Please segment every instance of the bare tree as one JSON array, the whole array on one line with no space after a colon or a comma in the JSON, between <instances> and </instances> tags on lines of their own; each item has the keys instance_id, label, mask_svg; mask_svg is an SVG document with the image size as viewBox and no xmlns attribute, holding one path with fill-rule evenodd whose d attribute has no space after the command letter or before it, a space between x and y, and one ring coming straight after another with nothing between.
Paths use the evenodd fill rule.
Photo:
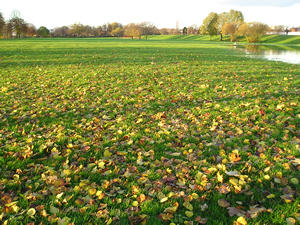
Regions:
<instances>
[{"instance_id":1,"label":"bare tree","mask_svg":"<svg viewBox=\"0 0 300 225\"><path fill-rule=\"evenodd\" d=\"M270 32L279 34L285 32L285 26L283 25L277 25L275 26L270 28Z\"/></svg>"},{"instance_id":2,"label":"bare tree","mask_svg":"<svg viewBox=\"0 0 300 225\"><path fill-rule=\"evenodd\" d=\"M70 32L71 33L73 37L82 37L83 35L84 27L85 26L80 23L76 23L70 26L71 29Z\"/></svg>"},{"instance_id":3,"label":"bare tree","mask_svg":"<svg viewBox=\"0 0 300 225\"><path fill-rule=\"evenodd\" d=\"M66 26L62 26L62 27L55 28L53 32L53 36L56 37L68 37L70 34L70 28Z\"/></svg>"},{"instance_id":4,"label":"bare tree","mask_svg":"<svg viewBox=\"0 0 300 225\"><path fill-rule=\"evenodd\" d=\"M139 24L141 31L141 35L144 35L146 38L147 41L149 35L152 35L159 34L159 32L155 25L151 24L153 23L147 22L143 22Z\"/></svg>"},{"instance_id":5,"label":"bare tree","mask_svg":"<svg viewBox=\"0 0 300 225\"><path fill-rule=\"evenodd\" d=\"M18 38L19 38L23 37L27 30L27 25L25 21L24 20L24 19L18 17L15 17L11 18L8 22L10 28L12 28L12 35L14 35Z\"/></svg>"},{"instance_id":6,"label":"bare tree","mask_svg":"<svg viewBox=\"0 0 300 225\"><path fill-rule=\"evenodd\" d=\"M192 25L188 27L187 30L187 34L198 34L199 30L199 26L198 28L197 25Z\"/></svg>"},{"instance_id":7,"label":"bare tree","mask_svg":"<svg viewBox=\"0 0 300 225\"><path fill-rule=\"evenodd\" d=\"M3 16L1 12L0 13L0 38L3 34L3 33L5 25L5 21Z\"/></svg>"},{"instance_id":8,"label":"bare tree","mask_svg":"<svg viewBox=\"0 0 300 225\"><path fill-rule=\"evenodd\" d=\"M27 24L27 28L26 33L25 35L29 37L35 37L37 35L37 31L36 27L32 24Z\"/></svg>"}]
</instances>

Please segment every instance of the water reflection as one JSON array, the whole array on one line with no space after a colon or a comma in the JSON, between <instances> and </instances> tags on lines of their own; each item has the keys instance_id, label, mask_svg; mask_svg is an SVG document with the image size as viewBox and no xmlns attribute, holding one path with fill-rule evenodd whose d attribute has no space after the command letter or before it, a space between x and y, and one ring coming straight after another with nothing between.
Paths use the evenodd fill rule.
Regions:
<instances>
[{"instance_id":1,"label":"water reflection","mask_svg":"<svg viewBox=\"0 0 300 225\"><path fill-rule=\"evenodd\" d=\"M300 50L291 48L285 49L281 46L260 45L233 45L232 47L237 50L245 52L245 53L248 57L255 58L263 58L268 60L285 62L293 64L300 64Z\"/></svg>"}]
</instances>

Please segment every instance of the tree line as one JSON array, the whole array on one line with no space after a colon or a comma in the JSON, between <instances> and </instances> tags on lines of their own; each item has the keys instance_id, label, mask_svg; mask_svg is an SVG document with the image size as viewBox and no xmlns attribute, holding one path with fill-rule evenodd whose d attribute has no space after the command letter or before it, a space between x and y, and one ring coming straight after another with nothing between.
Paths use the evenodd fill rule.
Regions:
<instances>
[{"instance_id":1,"label":"tree line","mask_svg":"<svg viewBox=\"0 0 300 225\"><path fill-rule=\"evenodd\" d=\"M38 29L32 24L26 22L18 13L14 13L9 20L5 20L1 12L0 13L0 37L7 38L41 37L119 37L140 38L145 35L146 38L150 35L156 35L181 34L185 35L194 34L208 35L212 36L219 35L222 42L224 35L229 35L231 41L237 41L240 36L246 37L248 42L257 42L267 31L278 32L282 32L286 31L286 27L282 26L276 26L271 29L265 24L258 22L254 22L248 23L244 21L244 17L241 11L231 10L228 12L224 12L219 14L214 12L209 13L200 26L194 25L187 27L185 27L181 30L174 28L163 28L159 29L153 24L148 22L136 23L131 23L126 25L116 22L104 24L100 26L91 26L78 23L68 26L62 26L50 30L44 26L39 27Z\"/></svg>"}]
</instances>

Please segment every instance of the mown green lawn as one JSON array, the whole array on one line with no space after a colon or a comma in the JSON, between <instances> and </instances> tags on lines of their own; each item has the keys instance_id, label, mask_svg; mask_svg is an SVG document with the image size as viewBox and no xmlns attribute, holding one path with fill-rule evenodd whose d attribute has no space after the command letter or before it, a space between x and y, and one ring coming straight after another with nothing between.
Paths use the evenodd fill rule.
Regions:
<instances>
[{"instance_id":1,"label":"mown green lawn","mask_svg":"<svg viewBox=\"0 0 300 225\"><path fill-rule=\"evenodd\" d=\"M244 57L243 53L231 50L230 45L206 40L198 41L90 39L30 39L26 40L0 40L0 223L9 224L113 224L299 224L299 167L299 131L300 113L299 108L300 66Z\"/></svg>"},{"instance_id":2,"label":"mown green lawn","mask_svg":"<svg viewBox=\"0 0 300 225\"><path fill-rule=\"evenodd\" d=\"M267 44L286 45L293 45L300 46L300 36L298 35L264 35L259 42L255 44ZM204 41L217 41L221 40L219 35L211 36L211 37L207 35L154 35L152 36L148 36L147 39L152 40L175 40ZM230 36L224 34L223 38L223 42L229 42L230 40ZM247 42L245 37L238 37L238 41L237 42L245 43ZM147 37L143 37L144 39Z\"/></svg>"}]
</instances>

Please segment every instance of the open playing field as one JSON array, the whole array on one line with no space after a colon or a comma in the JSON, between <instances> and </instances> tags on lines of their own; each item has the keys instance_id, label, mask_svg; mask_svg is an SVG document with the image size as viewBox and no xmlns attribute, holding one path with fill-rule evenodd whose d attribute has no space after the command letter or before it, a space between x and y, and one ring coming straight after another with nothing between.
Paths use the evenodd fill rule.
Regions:
<instances>
[{"instance_id":1,"label":"open playing field","mask_svg":"<svg viewBox=\"0 0 300 225\"><path fill-rule=\"evenodd\" d=\"M300 112L299 107L300 65L247 58L240 52L233 51L229 45L211 41L87 39L31 39L25 40L0 40L0 223L15 224L90 224L234 224L292 224L299 219L299 167L299 132Z\"/></svg>"}]
</instances>

